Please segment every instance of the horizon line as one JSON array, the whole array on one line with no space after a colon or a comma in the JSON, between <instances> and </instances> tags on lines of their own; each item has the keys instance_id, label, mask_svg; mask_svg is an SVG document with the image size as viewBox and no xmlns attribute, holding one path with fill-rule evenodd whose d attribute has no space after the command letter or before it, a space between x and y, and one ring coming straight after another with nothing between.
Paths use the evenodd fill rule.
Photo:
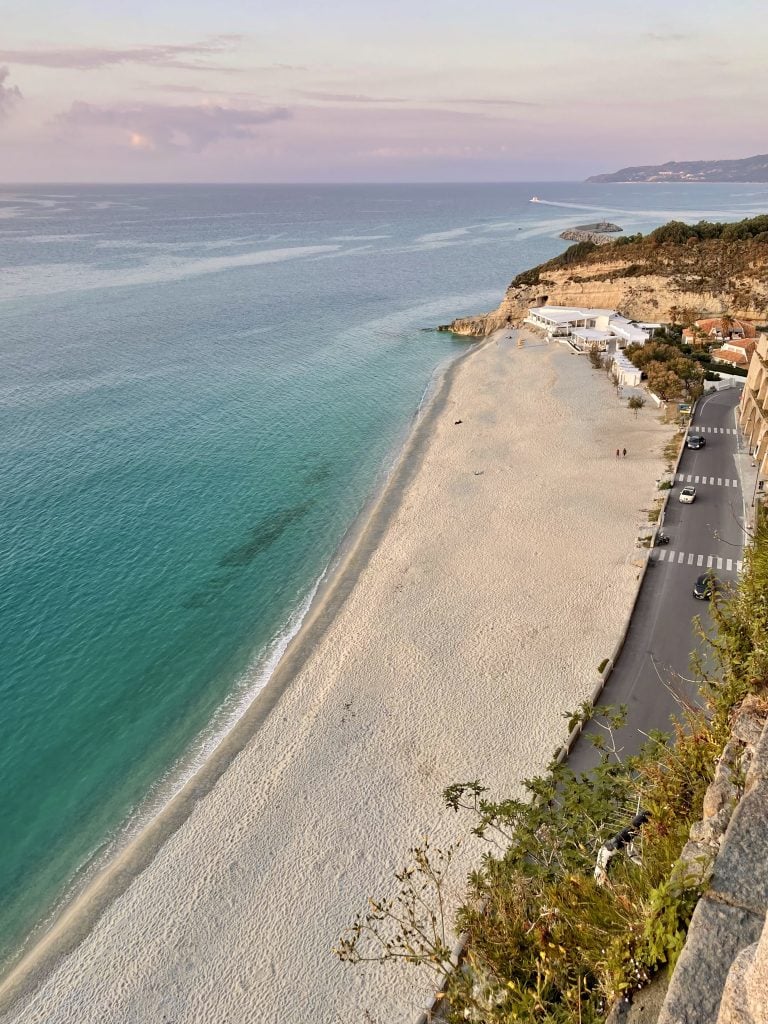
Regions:
<instances>
[{"instance_id":1,"label":"horizon line","mask_svg":"<svg viewBox=\"0 0 768 1024\"><path fill-rule=\"evenodd\" d=\"M525 184L582 184L589 183L586 179L574 178L565 179L529 178L524 179L500 179L476 181L470 180L449 180L347 181L254 181L250 180L236 181L211 181L207 180L191 181L155 181L149 180L133 181L100 180L84 181L49 180L11 181L0 181L0 188L15 187L23 187L31 185L57 186L66 185L91 186L96 185L116 185L120 186L137 185L164 185L173 186L196 185L219 186L300 186L323 187L343 186L426 185L502 185Z\"/></svg>"}]
</instances>

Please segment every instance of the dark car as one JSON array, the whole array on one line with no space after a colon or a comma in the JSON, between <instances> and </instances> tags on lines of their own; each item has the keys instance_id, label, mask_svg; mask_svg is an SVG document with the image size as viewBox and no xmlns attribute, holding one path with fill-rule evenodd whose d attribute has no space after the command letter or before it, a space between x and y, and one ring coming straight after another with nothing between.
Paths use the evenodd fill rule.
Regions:
<instances>
[{"instance_id":1,"label":"dark car","mask_svg":"<svg viewBox=\"0 0 768 1024\"><path fill-rule=\"evenodd\" d=\"M717 582L714 576L710 573L704 573L696 579L693 589L693 597L699 600L710 600L717 587Z\"/></svg>"},{"instance_id":2,"label":"dark car","mask_svg":"<svg viewBox=\"0 0 768 1024\"><path fill-rule=\"evenodd\" d=\"M687 438L686 445L687 449L700 449L705 447L706 442L704 437L700 435L691 435Z\"/></svg>"}]
</instances>

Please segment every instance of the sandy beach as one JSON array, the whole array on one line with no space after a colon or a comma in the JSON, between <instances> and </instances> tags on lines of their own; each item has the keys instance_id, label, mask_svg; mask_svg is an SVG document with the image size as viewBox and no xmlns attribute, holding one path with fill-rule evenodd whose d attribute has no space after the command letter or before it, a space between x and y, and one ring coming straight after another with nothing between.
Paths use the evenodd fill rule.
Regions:
<instances>
[{"instance_id":1,"label":"sandy beach","mask_svg":"<svg viewBox=\"0 0 768 1024\"><path fill-rule=\"evenodd\" d=\"M373 516L338 577L239 733L242 749L232 760L224 749L210 783L190 787L173 828L158 824L155 844L122 863L102 883L103 914L88 913L87 896L61 925L82 940L63 957L57 936L6 987L3 1021L18 1024L363 1024L413 1020L429 998L430 980L412 969L340 965L330 950L370 895L385 896L394 891L393 872L406 862L408 850L426 834L443 844L465 831L466 821L443 808L440 792L451 782L480 778L497 794L519 795L519 780L543 769L566 731L563 715L592 693L599 663L612 653L637 589L636 539L663 467L661 451L670 431L649 403L636 418L603 375L560 345L530 343L521 348L502 331L450 370ZM455 894L484 846L468 839L455 864Z\"/></svg>"}]
</instances>

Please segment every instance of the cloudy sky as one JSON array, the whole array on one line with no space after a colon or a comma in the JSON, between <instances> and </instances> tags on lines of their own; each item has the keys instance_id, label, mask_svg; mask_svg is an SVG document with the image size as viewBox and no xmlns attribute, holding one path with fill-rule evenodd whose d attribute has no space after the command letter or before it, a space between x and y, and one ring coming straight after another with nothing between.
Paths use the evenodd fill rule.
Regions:
<instances>
[{"instance_id":1,"label":"cloudy sky","mask_svg":"<svg viewBox=\"0 0 768 1024\"><path fill-rule=\"evenodd\" d=\"M568 180L634 163L741 156L768 151L763 129L768 98L768 21L763 0L580 0L386 0L68 0L5 0L0 35L0 181L251 181L255 182Z\"/></svg>"}]
</instances>

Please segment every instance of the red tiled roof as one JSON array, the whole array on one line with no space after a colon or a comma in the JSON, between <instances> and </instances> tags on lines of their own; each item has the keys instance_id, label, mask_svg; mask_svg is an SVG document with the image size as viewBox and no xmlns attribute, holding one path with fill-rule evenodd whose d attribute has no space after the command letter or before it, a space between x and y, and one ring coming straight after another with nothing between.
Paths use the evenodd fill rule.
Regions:
<instances>
[{"instance_id":1,"label":"red tiled roof","mask_svg":"<svg viewBox=\"0 0 768 1024\"><path fill-rule=\"evenodd\" d=\"M710 334L714 331L722 331L722 318L716 317L696 321L695 324L706 334ZM733 328L742 332L745 338L756 338L756 330L754 325L748 321L737 319L732 320ZM683 337L692 337L691 327L686 327L683 332Z\"/></svg>"},{"instance_id":2,"label":"red tiled roof","mask_svg":"<svg viewBox=\"0 0 768 1024\"><path fill-rule=\"evenodd\" d=\"M716 361L729 363L736 366L747 367L749 360L745 354L740 352L734 352L723 349L716 349L711 351L711 357Z\"/></svg>"},{"instance_id":3,"label":"red tiled roof","mask_svg":"<svg viewBox=\"0 0 768 1024\"><path fill-rule=\"evenodd\" d=\"M744 350L750 355L756 346L755 339L747 337L748 338L731 338L724 341L724 345L736 347Z\"/></svg>"}]
</instances>

